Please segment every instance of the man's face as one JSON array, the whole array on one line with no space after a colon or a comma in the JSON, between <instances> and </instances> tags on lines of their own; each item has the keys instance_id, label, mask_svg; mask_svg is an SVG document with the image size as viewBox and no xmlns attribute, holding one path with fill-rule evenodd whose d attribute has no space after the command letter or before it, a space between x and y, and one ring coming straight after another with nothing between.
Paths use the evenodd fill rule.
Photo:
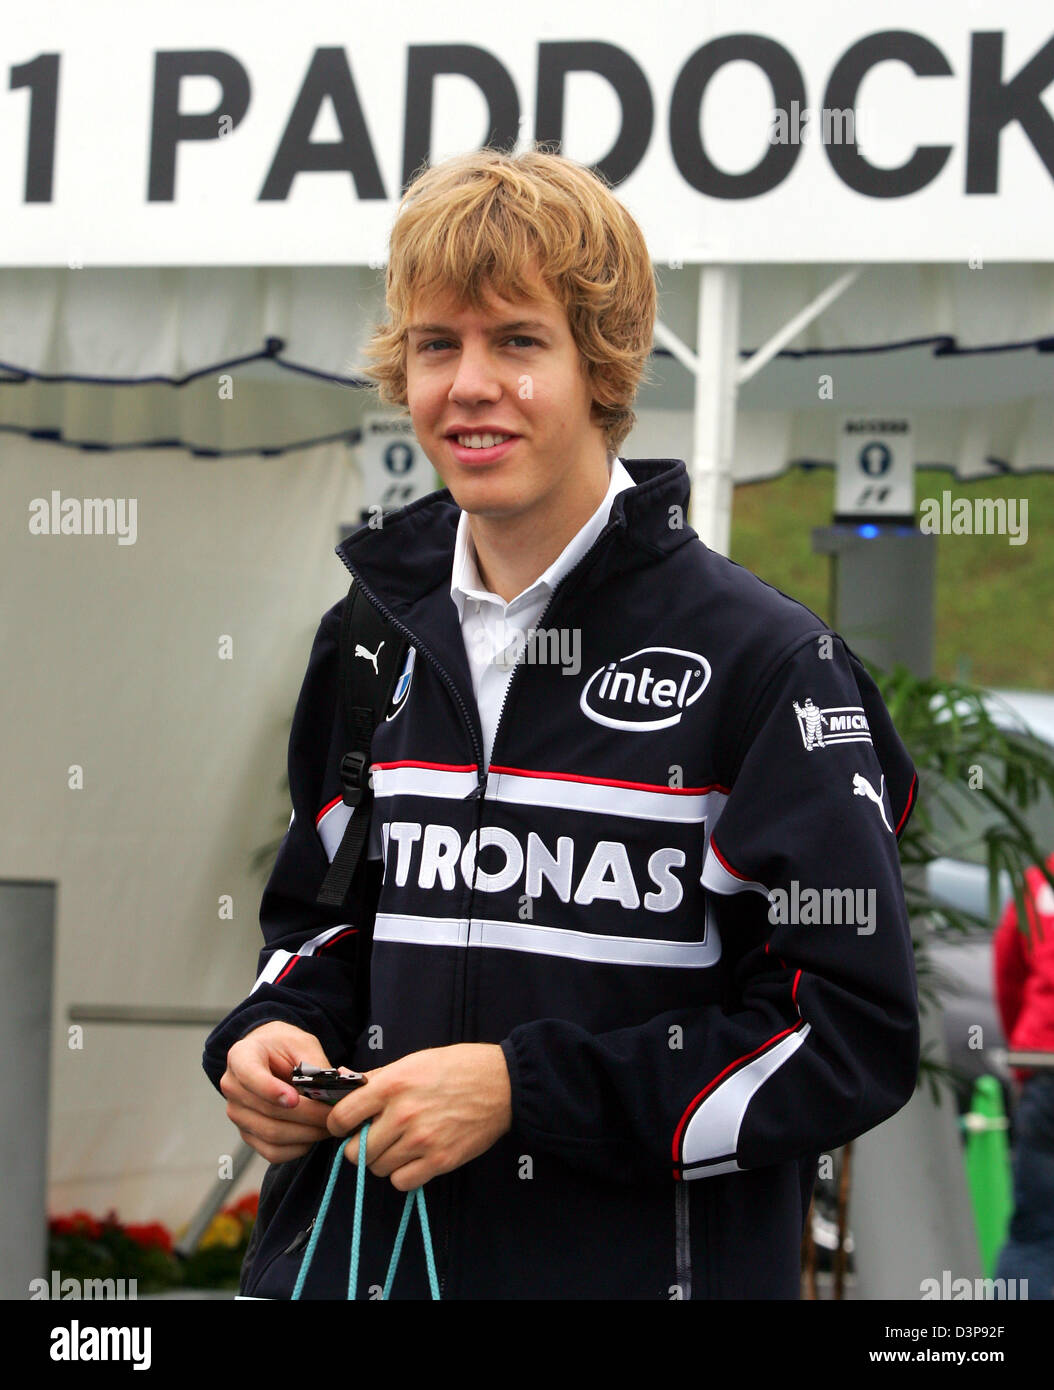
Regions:
<instances>
[{"instance_id":1,"label":"man's face","mask_svg":"<svg viewBox=\"0 0 1054 1390\"><path fill-rule=\"evenodd\" d=\"M534 513L539 519L553 514L596 483L607 455L601 427L590 419L591 394L584 363L573 340L565 311L537 278L532 298L511 302L492 295L482 311L466 307L452 292L414 302L405 347L408 404L416 436L458 505L469 513L498 518Z\"/></svg>"}]
</instances>

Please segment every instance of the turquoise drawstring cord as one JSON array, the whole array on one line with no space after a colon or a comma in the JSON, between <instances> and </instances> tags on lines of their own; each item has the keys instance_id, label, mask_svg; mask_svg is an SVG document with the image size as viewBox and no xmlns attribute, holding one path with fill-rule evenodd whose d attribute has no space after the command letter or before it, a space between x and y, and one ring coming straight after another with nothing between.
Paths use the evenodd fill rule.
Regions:
<instances>
[{"instance_id":1,"label":"turquoise drawstring cord","mask_svg":"<svg viewBox=\"0 0 1054 1390\"><path fill-rule=\"evenodd\" d=\"M394 1247L387 1277L381 1299L388 1299L401 1253L403 1241L409 1221L412 1205L416 1204L421 1225L432 1300L439 1300L440 1294L424 1195L423 1188L419 1188L408 1193Z\"/></svg>"},{"instance_id":2,"label":"turquoise drawstring cord","mask_svg":"<svg viewBox=\"0 0 1054 1390\"><path fill-rule=\"evenodd\" d=\"M441 1299L423 1188L416 1188L407 1194L382 1294L383 1301L389 1299L412 1209L416 1205L420 1221L432 1300ZM353 1302L356 1297L366 1171L365 1156L369 1122L365 1122L359 1133L359 1158L357 1166L355 1203L347 1299ZM292 1294L292 1300L299 1300L311 1264L340 1170L345 1150L353 1136L348 1136L337 1149L323 1196Z\"/></svg>"},{"instance_id":3,"label":"turquoise drawstring cord","mask_svg":"<svg viewBox=\"0 0 1054 1390\"><path fill-rule=\"evenodd\" d=\"M347 1300L356 1300L362 1219L364 1200L366 1166L365 1162L366 1138L369 1128L368 1121L361 1129L359 1147L359 1158L356 1174L356 1186L353 1227ZM332 1190L332 1182L327 1187L317 1219L317 1226L321 1225L326 1213L328 1197ZM338 1170L343 1158L343 1152L350 1140L350 1136L340 1146L334 1160L333 1168Z\"/></svg>"},{"instance_id":4,"label":"turquoise drawstring cord","mask_svg":"<svg viewBox=\"0 0 1054 1390\"><path fill-rule=\"evenodd\" d=\"M331 1170L320 1208L314 1222L311 1236L302 1261L292 1296L292 1300L298 1300L318 1242L323 1222L339 1172L339 1164L351 1135L339 1145ZM353 1236L353 1251L357 1264L358 1226L358 1191L356 1197L356 1218ZM360 1144L360 1160L363 1151Z\"/></svg>"}]
</instances>

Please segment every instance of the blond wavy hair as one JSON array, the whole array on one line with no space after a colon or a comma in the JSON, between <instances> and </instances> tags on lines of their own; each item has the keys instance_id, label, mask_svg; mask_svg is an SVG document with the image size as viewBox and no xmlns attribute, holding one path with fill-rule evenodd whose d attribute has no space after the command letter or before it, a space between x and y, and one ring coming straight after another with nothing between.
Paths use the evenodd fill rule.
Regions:
<instances>
[{"instance_id":1,"label":"blond wavy hair","mask_svg":"<svg viewBox=\"0 0 1054 1390\"><path fill-rule=\"evenodd\" d=\"M646 370L656 312L656 282L645 240L637 223L598 176L568 159L537 145L516 155L489 148L451 158L417 173L400 201L390 240L386 280L387 323L377 323L364 350L366 375L374 381L383 404L406 407L406 337L411 306L419 297L456 290L460 303L481 311L491 293L512 301L536 293L537 275L566 312L570 330L585 367L593 396L592 413L611 452L617 452L636 421L632 403Z\"/></svg>"}]
</instances>

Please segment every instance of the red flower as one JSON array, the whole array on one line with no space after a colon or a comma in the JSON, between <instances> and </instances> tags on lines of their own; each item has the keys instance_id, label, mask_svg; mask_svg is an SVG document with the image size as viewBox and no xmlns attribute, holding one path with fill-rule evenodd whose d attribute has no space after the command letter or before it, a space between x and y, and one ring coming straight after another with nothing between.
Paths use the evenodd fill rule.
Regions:
<instances>
[{"instance_id":1,"label":"red flower","mask_svg":"<svg viewBox=\"0 0 1054 1390\"><path fill-rule=\"evenodd\" d=\"M172 1238L166 1227L159 1223L131 1224L122 1226L114 1209L110 1209L101 1222L86 1211L77 1210L66 1216L57 1216L49 1219L49 1230L55 1236L80 1236L90 1239L97 1239L107 1231L120 1232L144 1249L159 1249L167 1253L172 1252Z\"/></svg>"},{"instance_id":2,"label":"red flower","mask_svg":"<svg viewBox=\"0 0 1054 1390\"><path fill-rule=\"evenodd\" d=\"M52 1217L48 1225L55 1235L82 1235L91 1239L99 1238L102 1229L99 1222L88 1212L81 1210L76 1210L67 1217Z\"/></svg>"},{"instance_id":3,"label":"red flower","mask_svg":"<svg viewBox=\"0 0 1054 1390\"><path fill-rule=\"evenodd\" d=\"M254 1192L243 1196L226 1209L230 1214L255 1220L257 1216L259 1199L259 1192Z\"/></svg>"},{"instance_id":4,"label":"red flower","mask_svg":"<svg viewBox=\"0 0 1054 1390\"><path fill-rule=\"evenodd\" d=\"M134 1242L147 1249L156 1248L170 1253L172 1249L172 1241L170 1233L162 1224L156 1222L147 1224L128 1224L124 1229L126 1235Z\"/></svg>"}]
</instances>

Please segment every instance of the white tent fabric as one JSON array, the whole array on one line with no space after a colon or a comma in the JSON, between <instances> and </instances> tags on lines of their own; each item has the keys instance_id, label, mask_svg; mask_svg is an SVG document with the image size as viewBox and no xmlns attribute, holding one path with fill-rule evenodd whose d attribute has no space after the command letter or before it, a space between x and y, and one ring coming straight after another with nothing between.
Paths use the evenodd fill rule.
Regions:
<instances>
[{"instance_id":1,"label":"white tent fabric","mask_svg":"<svg viewBox=\"0 0 1054 1390\"><path fill-rule=\"evenodd\" d=\"M374 394L357 385L361 346L382 309L381 274L364 268L0 270L0 593L0 644L6 663L0 702L5 777L0 785L0 877L53 879L59 882L49 1204L52 1211L117 1206L124 1220L186 1221L238 1139L198 1066L204 1029L88 1024L81 1050L66 1045L70 1004L228 1006L247 991L257 954L260 882L248 873L249 852L282 831L289 805L279 790L289 718L317 619L345 590L345 576L332 551L340 524L357 521L361 490L350 444ZM740 391L734 467L737 481L776 475L795 462L834 462L839 415L848 410L913 412L917 461L955 469L962 478L1053 466L1054 267L868 266L853 287ZM693 380L680 362L656 352L625 455L691 457ZM841 266L743 268L740 345L745 357L842 272ZM137 544L121 547L113 536L36 536L26 526L28 503L55 490L65 497L137 498ZM661 317L684 342L696 343L697 271L660 266ZM217 658L222 634L234 637L234 661ZM131 1067L157 1084L115 1083ZM234 896L233 922L217 913L222 894ZM83 791L67 785L72 765L84 767ZM817 383L829 374L834 398L822 397Z\"/></svg>"},{"instance_id":2,"label":"white tent fabric","mask_svg":"<svg viewBox=\"0 0 1054 1390\"><path fill-rule=\"evenodd\" d=\"M377 406L361 375L361 351L373 321L383 316L383 274L365 267L0 270L0 451L11 432L84 448L180 446L205 453L269 452L353 440L364 411ZM835 462L838 418L845 410L912 412L918 462L948 468L964 479L1004 470L1050 469L1053 416L1054 265L867 266L855 284L740 390L733 473L737 482L772 476L799 462ZM740 355L746 357L845 269L837 266L755 266L742 269ZM651 359L654 379L639 395L640 424L624 451L691 457L692 377L662 350ZM661 318L686 344L695 344L698 270L659 266ZM826 376L834 395L819 392Z\"/></svg>"},{"instance_id":3,"label":"white tent fabric","mask_svg":"<svg viewBox=\"0 0 1054 1390\"><path fill-rule=\"evenodd\" d=\"M332 547L358 521L359 481L344 446L334 445L272 458L197 460L178 450L85 455L44 442L8 439L0 472L0 644L5 678L1 683L0 878L51 880L58 883L51 1067L49 1209L56 1214L78 1207L100 1214L115 1206L123 1220L186 1222L240 1141L199 1065L206 1026L85 1023L80 1041L68 1032L71 1005L213 1009L217 1019L249 991L256 973L262 880L250 870L252 852L285 832L290 806L282 787L290 718L320 615L346 592L348 578ZM137 503L137 540L122 546L114 535L34 535L27 526L28 503L54 489L64 497L133 498ZM244 1177L254 1187L263 1172L259 1162ZM222 897L233 900L233 917L223 915Z\"/></svg>"}]
</instances>

